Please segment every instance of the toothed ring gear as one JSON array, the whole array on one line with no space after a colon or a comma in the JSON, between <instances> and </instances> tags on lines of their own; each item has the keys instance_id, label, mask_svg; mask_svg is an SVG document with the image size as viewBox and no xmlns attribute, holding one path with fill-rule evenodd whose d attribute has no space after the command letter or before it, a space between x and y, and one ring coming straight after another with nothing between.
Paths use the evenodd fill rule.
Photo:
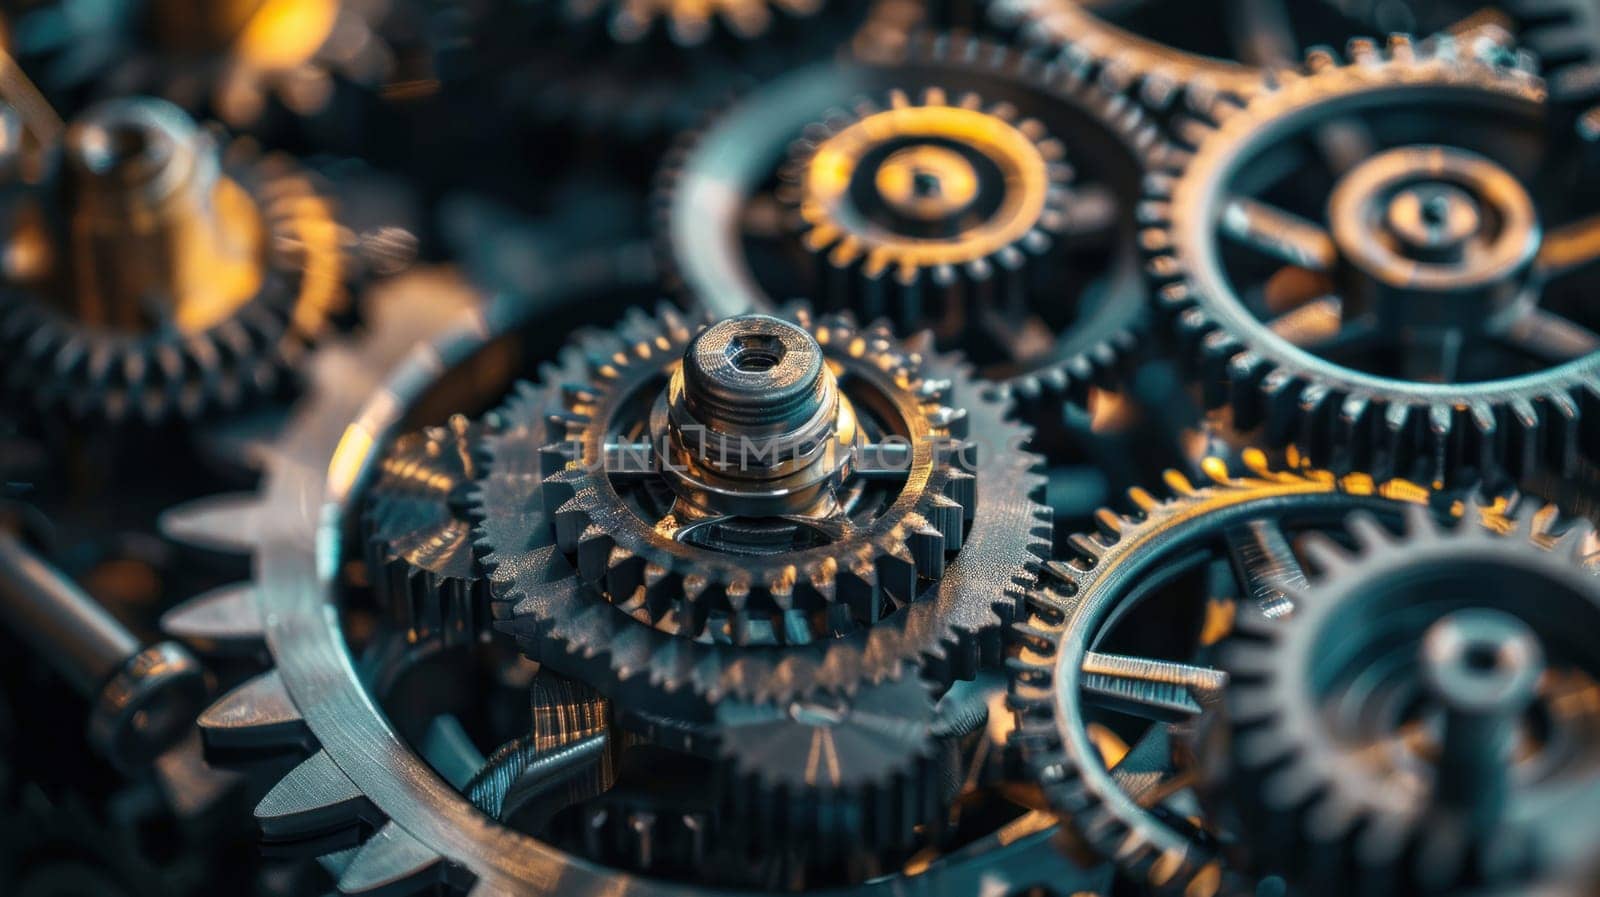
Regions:
<instances>
[{"instance_id":1,"label":"toothed ring gear","mask_svg":"<svg viewBox=\"0 0 1600 897\"><path fill-rule=\"evenodd\" d=\"M1307 76L1287 76L1243 105L1219 98L1205 113L1215 124L1186 130L1197 146L1182 170L1152 179L1143 241L1160 300L1201 382L1208 407L1226 406L1241 431L1259 427L1272 445L1296 444L1321 466L1451 483L1544 471L1565 475L1599 449L1582 419L1597 412L1600 340L1584 300L1594 271L1593 222L1570 186L1585 149L1554 125L1542 82L1524 72L1475 55L1444 37L1418 47L1399 37L1386 49L1355 41L1350 64L1313 53Z\"/></svg>"}]
</instances>

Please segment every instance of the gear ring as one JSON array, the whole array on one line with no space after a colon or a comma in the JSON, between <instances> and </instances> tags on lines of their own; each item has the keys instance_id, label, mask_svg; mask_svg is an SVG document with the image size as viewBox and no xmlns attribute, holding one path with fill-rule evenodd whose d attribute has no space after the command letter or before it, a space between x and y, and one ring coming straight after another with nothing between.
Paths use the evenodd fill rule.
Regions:
<instances>
[{"instance_id":1,"label":"gear ring","mask_svg":"<svg viewBox=\"0 0 1600 897\"><path fill-rule=\"evenodd\" d=\"M1594 716L1551 708L1573 689L1592 688L1600 657L1569 635L1600 612L1600 593L1580 554L1593 528L1582 522L1556 537L1541 531L1530 514L1441 529L1430 514L1413 505L1402 538L1369 519L1353 519L1354 553L1326 540L1307 546L1321 573L1295 589L1297 613L1275 621L1244 613L1221 658L1232 679L1227 699L1233 736L1234 781L1259 866L1284 873L1312 894L1383 884L1409 892L1447 892L1471 884L1525 884L1573 864L1593 845L1597 833L1570 824L1561 838L1539 829L1551 819L1577 820L1583 815L1560 809L1565 801L1592 801L1600 783L1581 771L1597 745ZM1310 870L1299 859L1314 855L1342 858ZM1516 596L1494 584L1515 581ZM1427 707L1443 708L1434 720ZM1381 685L1369 677L1382 669Z\"/></svg>"},{"instance_id":2,"label":"gear ring","mask_svg":"<svg viewBox=\"0 0 1600 897\"><path fill-rule=\"evenodd\" d=\"M1207 112L1218 126L1198 131L1198 148L1182 170L1150 181L1149 228L1143 236L1160 302L1202 381L1207 406L1227 406L1241 431L1264 425L1266 442L1296 445L1320 466L1449 482L1550 469L1564 475L1591 451L1579 422L1600 396L1595 376L1600 360L1585 326L1529 304L1528 293L1588 265L1573 239L1589 227L1585 219L1541 235L1537 222L1528 227L1518 175L1461 148L1413 144L1352 167L1335 189L1333 211L1389 207L1373 224L1388 245L1376 248L1349 236L1370 231L1336 219L1329 230L1244 194L1228 194L1232 181L1263 144L1330 115L1356 121L1389 99L1456 104L1454 108L1501 111L1493 128L1514 120L1526 131L1544 134L1544 86L1530 75L1473 57L1446 40L1419 49L1398 37L1385 52L1369 42L1352 43L1353 63L1341 66L1328 54L1313 54L1310 75L1291 78L1242 105L1219 100ZM1266 296L1248 299L1230 276L1243 255L1222 259L1218 229L1290 273L1269 284ZM1511 278L1490 276L1474 267L1500 222L1525 222L1511 245L1493 244ZM1471 343L1476 352L1439 353L1448 338ZM1385 346L1401 351L1405 365L1381 361ZM1407 183L1377 169L1406 170ZM1369 138L1362 159L1379 154ZM1402 266L1419 273L1414 280L1398 275Z\"/></svg>"}]
</instances>

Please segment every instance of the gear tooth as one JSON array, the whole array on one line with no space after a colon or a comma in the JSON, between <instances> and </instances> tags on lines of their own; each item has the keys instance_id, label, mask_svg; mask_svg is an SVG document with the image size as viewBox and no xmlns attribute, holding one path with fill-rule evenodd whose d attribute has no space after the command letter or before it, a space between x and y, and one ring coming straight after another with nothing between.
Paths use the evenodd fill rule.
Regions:
<instances>
[{"instance_id":1,"label":"gear tooth","mask_svg":"<svg viewBox=\"0 0 1600 897\"><path fill-rule=\"evenodd\" d=\"M1166 486L1175 496L1191 496L1197 491L1189 479L1180 472L1176 470L1169 469L1163 473L1163 481Z\"/></svg>"},{"instance_id":2,"label":"gear tooth","mask_svg":"<svg viewBox=\"0 0 1600 897\"><path fill-rule=\"evenodd\" d=\"M309 740L309 731L275 670L270 670L242 683L224 695L199 715L197 724L207 749L212 752L265 751L299 747Z\"/></svg>"},{"instance_id":3,"label":"gear tooth","mask_svg":"<svg viewBox=\"0 0 1600 897\"><path fill-rule=\"evenodd\" d=\"M555 515L557 539L563 551L576 556L579 575L589 583L600 583L604 581L610 568L611 553L616 544L605 529L588 521L587 514L580 508L564 505ZM563 526L575 532L570 544L563 537Z\"/></svg>"},{"instance_id":4,"label":"gear tooth","mask_svg":"<svg viewBox=\"0 0 1600 897\"><path fill-rule=\"evenodd\" d=\"M273 841L287 841L307 839L353 828L374 812L362 792L337 765L327 751L318 751L292 770L265 795L255 809L255 817L265 837Z\"/></svg>"},{"instance_id":5,"label":"gear tooth","mask_svg":"<svg viewBox=\"0 0 1600 897\"><path fill-rule=\"evenodd\" d=\"M1370 552L1382 549L1392 541L1392 537L1386 528L1369 511L1353 511L1346 520L1346 527L1364 551Z\"/></svg>"},{"instance_id":6,"label":"gear tooth","mask_svg":"<svg viewBox=\"0 0 1600 897\"><path fill-rule=\"evenodd\" d=\"M1105 553L1105 548L1092 538L1083 534L1075 534L1068 537L1068 544L1084 559L1096 563Z\"/></svg>"},{"instance_id":7,"label":"gear tooth","mask_svg":"<svg viewBox=\"0 0 1600 897\"><path fill-rule=\"evenodd\" d=\"M386 823L360 847L337 880L340 894L357 895L371 895L422 892L443 882L444 858L391 821Z\"/></svg>"},{"instance_id":8,"label":"gear tooth","mask_svg":"<svg viewBox=\"0 0 1600 897\"><path fill-rule=\"evenodd\" d=\"M1161 503L1155 496L1148 491L1140 487L1132 487L1127 491L1128 498L1131 504L1139 513L1148 514L1160 507Z\"/></svg>"},{"instance_id":9,"label":"gear tooth","mask_svg":"<svg viewBox=\"0 0 1600 897\"><path fill-rule=\"evenodd\" d=\"M162 615L159 626L162 632L204 654L215 655L232 655L254 653L264 645L265 639L255 588L252 583L236 583L211 590L176 606Z\"/></svg>"},{"instance_id":10,"label":"gear tooth","mask_svg":"<svg viewBox=\"0 0 1600 897\"><path fill-rule=\"evenodd\" d=\"M173 542L210 551L247 556L254 552L259 537L261 512L259 498L253 494L226 494L197 499L167 510L160 515L157 525L162 535Z\"/></svg>"},{"instance_id":11,"label":"gear tooth","mask_svg":"<svg viewBox=\"0 0 1600 897\"><path fill-rule=\"evenodd\" d=\"M1303 537L1300 543L1301 550L1313 567L1325 571L1336 570L1346 565L1349 559L1342 548L1334 541L1321 533L1314 533Z\"/></svg>"},{"instance_id":12,"label":"gear tooth","mask_svg":"<svg viewBox=\"0 0 1600 897\"><path fill-rule=\"evenodd\" d=\"M914 515L906 521L912 528L909 540L910 552L913 558L916 571L920 577L932 580L940 579L944 575L946 543L945 537L937 527L925 520Z\"/></svg>"}]
</instances>

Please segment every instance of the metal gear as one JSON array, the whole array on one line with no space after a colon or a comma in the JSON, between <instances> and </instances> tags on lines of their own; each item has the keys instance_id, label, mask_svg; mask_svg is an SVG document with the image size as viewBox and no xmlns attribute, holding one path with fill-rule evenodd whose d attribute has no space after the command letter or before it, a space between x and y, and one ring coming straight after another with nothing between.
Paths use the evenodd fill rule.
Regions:
<instances>
[{"instance_id":1,"label":"metal gear","mask_svg":"<svg viewBox=\"0 0 1600 897\"><path fill-rule=\"evenodd\" d=\"M1287 77L1245 103L1219 98L1205 111L1210 124L1187 129L1196 150L1181 170L1152 179L1144 236L1159 302L1203 384L1206 405L1227 407L1240 430L1262 427L1270 445L1297 444L1319 466L1448 482L1550 471L1563 476L1594 451L1582 422L1600 396L1600 344L1575 294L1591 261L1594 219L1570 207L1570 141L1558 134L1551 145L1544 85L1531 75L1443 40L1419 47L1395 37L1386 48L1354 41L1349 65L1315 52L1306 75ZM1423 108L1450 115L1451 127L1397 128L1402 111L1412 123ZM1327 225L1310 220L1292 206L1326 202ZM1277 164L1304 165L1309 150L1317 175L1300 168L1287 185Z\"/></svg>"},{"instance_id":2,"label":"metal gear","mask_svg":"<svg viewBox=\"0 0 1600 897\"><path fill-rule=\"evenodd\" d=\"M93 0L49 0L28 5L8 21L9 49L54 101L68 105L107 95L148 94L170 100L190 112L216 118L239 130L259 124L274 104L304 119L328 110L340 81L372 87L389 74L395 60L376 29L389 7L389 0L202 0L163 0L107 7Z\"/></svg>"},{"instance_id":3,"label":"metal gear","mask_svg":"<svg viewBox=\"0 0 1600 897\"><path fill-rule=\"evenodd\" d=\"M861 691L847 701L814 700L782 705L755 705L727 702L717 707L724 813L730 840L754 856L799 845L809 864L833 864L860 853L910 847L917 835L937 831L955 786L935 771L940 746L934 734L935 710L927 685L912 676Z\"/></svg>"},{"instance_id":4,"label":"metal gear","mask_svg":"<svg viewBox=\"0 0 1600 897\"><path fill-rule=\"evenodd\" d=\"M499 414L504 428L488 442L491 461L480 495L481 548L492 582L498 615L530 656L618 696L638 693L691 719L720 697L784 701L819 692L849 695L860 685L899 677L909 661L934 681L968 677L997 646L993 638L1039 558L1048 513L1033 497L1042 482L1021 445L1027 430L1005 420L1006 405L991 401L957 362L918 353L894 342L887 330L794 310L789 322L763 316L736 318L708 330L666 308L655 319L637 315L615 336L592 338L566 354L562 369L546 374L544 389L526 385ZM755 434L754 452L772 454L772 438L782 444L780 464L756 457L763 476L741 480L710 469L741 434ZM807 423L792 431L738 428L777 425L744 417L745 407L782 410ZM970 472L973 451L949 440L961 427L982 441ZM880 434L896 434L909 451L881 448ZM681 435L702 427L706 442L685 447ZM753 407L743 395L782 399ZM653 432L660 449L638 442ZM715 385L682 388L708 376ZM880 489L884 476L901 483Z\"/></svg>"},{"instance_id":5,"label":"metal gear","mask_svg":"<svg viewBox=\"0 0 1600 897\"><path fill-rule=\"evenodd\" d=\"M712 0L706 3L695 0L566 0L566 15L576 21L604 19L609 34L619 41L633 42L645 39L655 28L665 28L674 43L687 46L700 44L709 39L718 23L743 40L757 38L774 26L776 19L784 16L803 19L819 14L828 0Z\"/></svg>"},{"instance_id":6,"label":"metal gear","mask_svg":"<svg viewBox=\"0 0 1600 897\"><path fill-rule=\"evenodd\" d=\"M507 296L468 308L446 307L424 292L394 292L405 303L363 310L372 325L359 342L329 341L312 364L313 386L269 456L266 482L258 499L209 502L183 510L168 531L212 550L229 549L254 555L260 576L251 587L199 598L169 614L166 623L198 644L241 646L270 655L274 667L223 696L199 721L210 755L242 758L308 753L260 802L255 813L267 840L282 848L319 853L342 895L434 890L451 894L541 895L557 880L566 894L615 894L620 887L644 897L687 897L694 889L671 881L618 872L584 861L490 819L406 744L359 677L336 614L339 544L323 535L340 530L359 509L357 483L377 469L383 444L395 435L438 376L484 348L528 313L527 302ZM985 886L1013 894L1046 887L1096 895L1110 886L1103 866L1087 870L1057 851L1051 818L1033 813L952 853L841 890L862 897L904 893L908 887L934 893L974 893ZM771 893L761 889L728 889L736 897Z\"/></svg>"},{"instance_id":7,"label":"metal gear","mask_svg":"<svg viewBox=\"0 0 1600 897\"><path fill-rule=\"evenodd\" d=\"M962 35L931 35L892 46L868 58L798 71L749 94L680 142L663 166L658 185L662 263L687 300L721 316L771 309L797 293L866 318L887 314L900 329L933 328L941 350L958 350L1023 401L1084 395L1092 384L1107 384L1135 347L1143 322L1137 263L1122 250L1138 229L1133 214L1143 174L1166 148L1133 101L1101 88L1088 65L1052 65L1003 46ZM938 233L916 243L902 237L952 224L953 216L914 221L933 207L910 196L916 160L932 157L963 196L981 186L969 209L977 219L990 212L990 242ZM916 121L927 148L885 166L873 151L879 124ZM911 212L905 236L881 227L882 194L860 206L860 197L884 188L900 194L895 202ZM1027 305L1017 267L1037 271L1052 302ZM904 109L842 111L865 96L880 101L897 91L912 100ZM980 134L930 134L953 119L981 121ZM1013 192L987 174L997 164L1028 185ZM859 193L844 188L849 159L868 153L853 166ZM983 112L960 107L972 94L982 98ZM970 309L953 300L973 294L985 300ZM797 184L773 187L785 166Z\"/></svg>"},{"instance_id":8,"label":"metal gear","mask_svg":"<svg viewBox=\"0 0 1600 897\"><path fill-rule=\"evenodd\" d=\"M1228 633L1232 617L1252 606L1271 619L1298 612L1291 588L1307 574L1295 545L1302 533L1321 531L1362 507L1393 518L1408 504L1437 503L1426 488L1404 481L1377 482L1361 474L1341 477L1318 471L1273 472L1261 452L1251 449L1241 459L1253 473L1231 478L1225 462L1213 458L1203 466L1211 481L1198 486L1174 471L1165 478L1171 496L1160 498L1139 488L1130 492L1131 512L1101 511L1097 532L1070 539L1068 550L1047 565L1047 583L1028 598L1028 614L1013 627L1018 649L1012 667L1011 705L1018 715L1017 743L1050 804L1087 843L1138 882L1189 895L1232 893L1242 885L1240 874L1222 863L1217 822L1202 813L1191 787L1194 773L1176 747L1220 708L1228 675L1209 664L1217 643Z\"/></svg>"},{"instance_id":9,"label":"metal gear","mask_svg":"<svg viewBox=\"0 0 1600 897\"><path fill-rule=\"evenodd\" d=\"M385 455L374 483L368 490L362 520L366 541L366 560L379 600L418 641L438 636L447 644L469 641L488 634L489 610L486 582L474 556L472 526L468 517L470 494L480 476L484 425L454 414L446 426L429 428L400 437Z\"/></svg>"},{"instance_id":10,"label":"metal gear","mask_svg":"<svg viewBox=\"0 0 1600 897\"><path fill-rule=\"evenodd\" d=\"M870 316L885 312L901 327L936 321L941 331L960 326L964 313L979 308L980 294L988 293L993 305L1024 315L1030 288L1042 288L1041 261L1067 224L1068 177L1064 146L1035 118L1019 120L1015 107L1005 102L986 105L975 93L952 97L932 86L914 97L896 89L883 107L865 101L845 116L811 127L795 147L786 174L802 225L802 241L821 266L818 282L829 308L852 308Z\"/></svg>"},{"instance_id":11,"label":"metal gear","mask_svg":"<svg viewBox=\"0 0 1600 897\"><path fill-rule=\"evenodd\" d=\"M992 0L987 13L994 25L1020 32L1024 41L1076 60L1095 61L1099 78L1159 113L1182 112L1191 101L1202 106L1218 94L1247 98L1262 89L1268 70L1292 68L1306 49L1371 33L1431 34L1438 32L1466 34L1503 24L1497 17L1486 15L1480 4L1413 0L1373 3L1368 0L1307 0L1271 10L1250 3L1174 3L1161 0Z\"/></svg>"},{"instance_id":12,"label":"metal gear","mask_svg":"<svg viewBox=\"0 0 1600 897\"><path fill-rule=\"evenodd\" d=\"M1245 612L1223 650L1233 767L1230 785L1257 869L1286 876L1298 893L1459 893L1471 887L1530 885L1587 861L1600 838L1600 826L1578 807L1592 806L1600 790L1592 765L1600 739L1600 716L1569 697L1595 688L1600 654L1580 635L1600 624L1600 584L1583 562L1593 528L1581 523L1554 537L1531 513L1442 528L1431 514L1413 505L1402 536L1361 515L1344 525L1355 538L1353 550L1322 537L1304 546L1319 572L1290 588L1296 613L1276 620Z\"/></svg>"},{"instance_id":13,"label":"metal gear","mask_svg":"<svg viewBox=\"0 0 1600 897\"><path fill-rule=\"evenodd\" d=\"M330 201L288 157L261 154L246 140L221 150L179 110L161 100L133 99L107 102L84 113L66 132L61 173L43 190L15 195L9 209L12 250L27 261L12 270L0 304L0 345L5 389L41 414L63 412L76 419L153 422L230 410L284 386L287 373L345 304L345 260Z\"/></svg>"}]
</instances>

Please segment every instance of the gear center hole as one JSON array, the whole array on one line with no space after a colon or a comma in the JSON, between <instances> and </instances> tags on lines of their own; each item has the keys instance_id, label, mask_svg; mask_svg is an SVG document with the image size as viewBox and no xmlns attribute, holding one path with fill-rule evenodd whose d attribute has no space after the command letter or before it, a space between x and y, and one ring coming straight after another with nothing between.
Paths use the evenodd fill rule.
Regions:
<instances>
[{"instance_id":1,"label":"gear center hole","mask_svg":"<svg viewBox=\"0 0 1600 897\"><path fill-rule=\"evenodd\" d=\"M758 374L767 372L778 366L782 361L786 351L780 338L775 335L756 333L748 333L736 336L729 342L728 355L730 364L741 373Z\"/></svg>"}]
</instances>

